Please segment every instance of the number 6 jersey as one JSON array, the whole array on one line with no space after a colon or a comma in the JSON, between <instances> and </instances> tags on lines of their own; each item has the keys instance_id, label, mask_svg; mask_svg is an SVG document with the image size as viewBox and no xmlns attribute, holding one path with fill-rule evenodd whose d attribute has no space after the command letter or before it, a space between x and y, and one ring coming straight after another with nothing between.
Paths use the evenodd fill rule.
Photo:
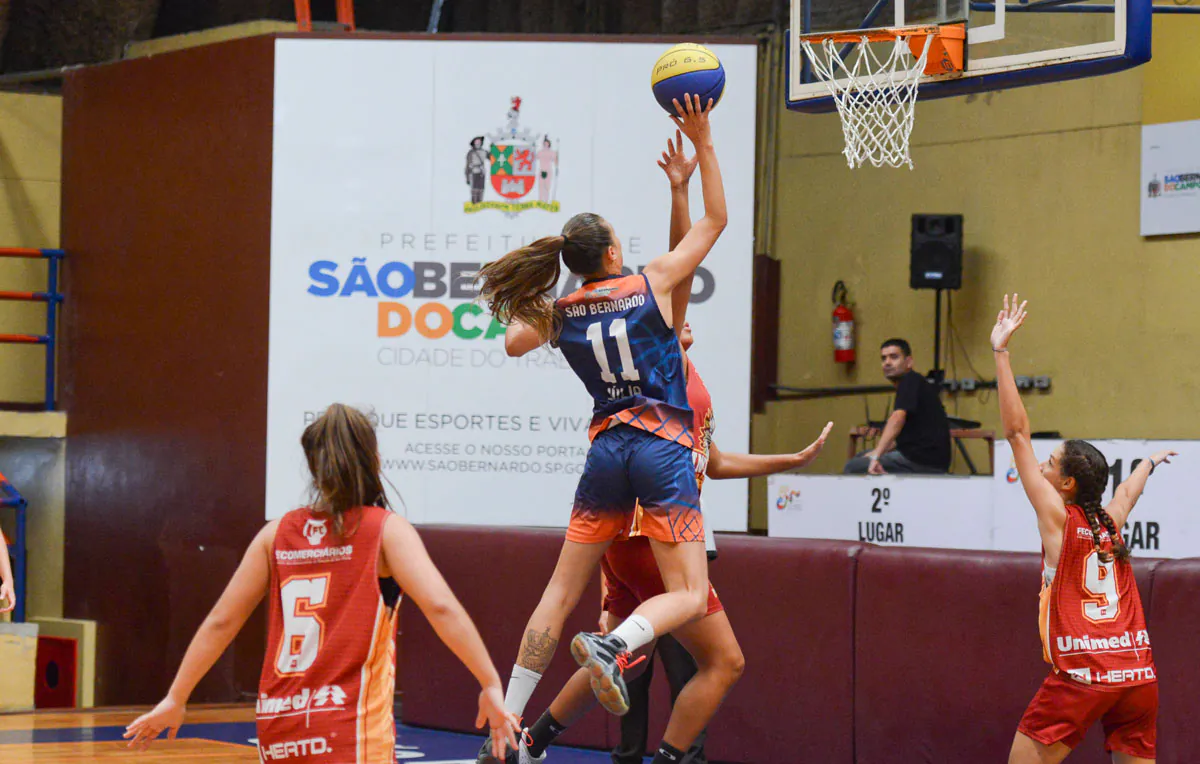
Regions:
<instances>
[{"instance_id":1,"label":"number 6 jersey","mask_svg":"<svg viewBox=\"0 0 1200 764\"><path fill-rule=\"evenodd\" d=\"M394 762L395 732L393 706L395 675L395 642L398 589L384 597L377 571L383 525L390 511L375 506L350 511L344 516L345 536L335 534L331 515L304 508L291 511L280 520L272 549L268 639L256 710L261 761L373 764Z\"/></svg>"},{"instance_id":2,"label":"number 6 jersey","mask_svg":"<svg viewBox=\"0 0 1200 764\"><path fill-rule=\"evenodd\" d=\"M1045 660L1053 665L1055 671L1097 688L1123 688L1156 681L1149 637L1141 601L1130 562L1115 559L1106 563L1100 560L1086 516L1080 506L1068 505L1059 564L1055 571L1047 569L1041 594L1040 626ZM1111 553L1113 541L1107 531L1100 532L1100 548ZM1047 585L1045 581L1051 574L1053 580Z\"/></svg>"}]
</instances>

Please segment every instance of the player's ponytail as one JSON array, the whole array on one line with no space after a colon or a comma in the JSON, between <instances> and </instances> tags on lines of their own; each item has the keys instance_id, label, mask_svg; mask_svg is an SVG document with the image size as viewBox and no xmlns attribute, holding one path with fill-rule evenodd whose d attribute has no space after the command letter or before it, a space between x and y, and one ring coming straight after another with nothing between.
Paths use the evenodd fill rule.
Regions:
<instances>
[{"instance_id":1,"label":"player's ponytail","mask_svg":"<svg viewBox=\"0 0 1200 764\"><path fill-rule=\"evenodd\" d=\"M561 274L559 255L572 273L583 276L597 275L602 269L604 254L613 243L612 229L601 217L592 213L582 213L570 218L559 235L540 238L484 266L477 276L481 297L494 317L502 323L508 324L516 320L536 330L544 342L556 339L560 329L560 318L554 309L552 294Z\"/></svg>"},{"instance_id":2,"label":"player's ponytail","mask_svg":"<svg viewBox=\"0 0 1200 764\"><path fill-rule=\"evenodd\" d=\"M335 402L303 431L301 442L312 479L313 508L333 514L333 530L339 535L345 535L344 518L347 511L364 506L387 506L387 498L383 490L376 434L368 417L356 409Z\"/></svg>"},{"instance_id":3,"label":"player's ponytail","mask_svg":"<svg viewBox=\"0 0 1200 764\"><path fill-rule=\"evenodd\" d=\"M1075 478L1076 484L1076 493L1074 501L1083 511L1091 529L1094 547L1100 551L1102 527L1109 533L1116 559L1129 559L1130 552L1118 535L1113 521L1103 507L1103 495L1109 480L1109 466L1103 454L1091 444L1082 440L1069 440L1064 443L1061 467L1063 476ZM1101 550L1099 556L1102 562L1113 562L1114 554Z\"/></svg>"}]
</instances>

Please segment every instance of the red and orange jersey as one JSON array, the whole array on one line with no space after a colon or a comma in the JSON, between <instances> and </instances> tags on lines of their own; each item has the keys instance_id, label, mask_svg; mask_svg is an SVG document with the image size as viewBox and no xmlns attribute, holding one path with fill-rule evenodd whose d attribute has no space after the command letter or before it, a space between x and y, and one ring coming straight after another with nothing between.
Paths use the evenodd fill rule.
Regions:
<instances>
[{"instance_id":1,"label":"red and orange jersey","mask_svg":"<svg viewBox=\"0 0 1200 764\"><path fill-rule=\"evenodd\" d=\"M383 526L389 512L379 507L365 507L346 513L344 535L335 534L330 515L305 508L294 510L280 520L272 552L267 651L260 680L257 716L260 755L263 761L352 762L359 764L394 761L395 731L393 712L397 602L387 602L381 592L377 570Z\"/></svg>"},{"instance_id":2,"label":"red and orange jersey","mask_svg":"<svg viewBox=\"0 0 1200 764\"><path fill-rule=\"evenodd\" d=\"M1048 586L1042 583L1040 620L1044 657L1056 670L1080 682L1100 688L1121 688L1155 681L1156 677L1145 616L1131 565L1128 561L1103 562L1094 544L1092 532L1083 509L1069 504L1063 535L1062 552L1053 580ZM1106 530L1100 533L1100 549L1110 553L1114 542Z\"/></svg>"},{"instance_id":3,"label":"red and orange jersey","mask_svg":"<svg viewBox=\"0 0 1200 764\"><path fill-rule=\"evenodd\" d=\"M693 423L692 430L694 438L693 452L698 483L702 489L710 454L714 427L714 417L711 396L704 382L689 359L688 365L687 394L688 405L693 410Z\"/></svg>"}]
</instances>

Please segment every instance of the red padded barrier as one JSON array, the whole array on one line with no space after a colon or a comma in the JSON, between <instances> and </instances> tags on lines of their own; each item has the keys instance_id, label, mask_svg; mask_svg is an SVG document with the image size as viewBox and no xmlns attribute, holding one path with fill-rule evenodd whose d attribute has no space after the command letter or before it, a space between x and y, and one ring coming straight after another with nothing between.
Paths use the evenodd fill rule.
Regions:
<instances>
[{"instance_id":1,"label":"red padded barrier","mask_svg":"<svg viewBox=\"0 0 1200 764\"><path fill-rule=\"evenodd\" d=\"M1153 598L1147 615L1156 666L1160 677L1160 706L1158 735L1159 749L1157 761L1161 764L1192 764L1200 760L1200 726L1196 720L1200 682L1200 661L1197 656L1200 646L1200 559L1164 560L1155 568Z\"/></svg>"},{"instance_id":2,"label":"red padded barrier","mask_svg":"<svg viewBox=\"0 0 1200 764\"><path fill-rule=\"evenodd\" d=\"M726 699L711 726L706 751L712 762L853 762L853 588L855 559L863 544L838 541L783 539L718 534L719 558L710 565L710 577L724 604L746 660L745 674ZM658 666L651 696L650 752L662 737L670 709L665 673Z\"/></svg>"},{"instance_id":3,"label":"red padded barrier","mask_svg":"<svg viewBox=\"0 0 1200 764\"><path fill-rule=\"evenodd\" d=\"M510 529L452 526L422 526L418 530L433 560L478 627L505 686L518 651L526 621L535 608L552 573L563 542L564 531L547 529ZM403 630L398 682L403 692L402 719L406 724L472 733L477 708L478 684L445 646L409 598L405 598L401 620ZM580 630L595 630L600 600L598 579L584 595L563 632L564 638L549 670L528 705L526 723L531 724L546 707L576 667L564 642ZM597 709L562 737L563 744L604 747L608 744L606 715Z\"/></svg>"},{"instance_id":4,"label":"red padded barrier","mask_svg":"<svg viewBox=\"0 0 1200 764\"><path fill-rule=\"evenodd\" d=\"M712 565L712 577L724 600L748 662L745 676L724 704L710 734L709 760L738 762L801 761L815 757L824 762L853 762L852 701L854 558L863 545L832 541L787 540L721 535L719 559ZM526 618L531 613L551 573L561 545L561 531L426 526L419 529L431 556L478 625L506 682ZM408 603L402 616L403 640L400 665L404 723L470 732L476 694L472 678L440 643L423 617ZM615 742L616 727L596 710L561 739L565 743L603 748ZM564 647L528 707L530 719L542 712L574 666ZM592 627L598 605L598 587L586 593L565 633ZM669 710L664 689L658 686L652 705L651 746L659 742Z\"/></svg>"},{"instance_id":5,"label":"red padded barrier","mask_svg":"<svg viewBox=\"0 0 1200 764\"><path fill-rule=\"evenodd\" d=\"M710 566L710 577L725 604L747 662L744 675L721 708L709 732L709 760L725 762L818 762L833 764L853 762L853 681L854 583L856 560L865 545L848 542L718 535L719 557Z\"/></svg>"},{"instance_id":6,"label":"red padded barrier","mask_svg":"<svg viewBox=\"0 0 1200 764\"><path fill-rule=\"evenodd\" d=\"M1040 561L1038 555L870 546L845 542L720 535L720 556L710 570L746 657L746 673L725 702L710 730L708 752L712 762L860 762L864 764L1005 760L1022 713L1046 674L1036 629ZM562 541L562 531L425 526L419 530L433 558L478 625L505 682L525 624L551 575ZM1198 666L1192 655L1200 623L1200 560L1168 561L1134 558L1135 573L1149 619L1157 662L1163 677L1159 762L1192 762L1200 748L1200 726L1191 723ZM410 601L405 604L400 666L404 722L414 725L471 732L477 692L473 679L440 642ZM616 742L616 723L597 709L562 738L565 744L604 748ZM563 647L528 707L529 721L542 712L575 666ZM663 673L658 671L652 701L651 746L660 740L669 711ZM563 634L594 628L599 593L590 586ZM1097 728L1070 757L1072 764L1108 763Z\"/></svg>"}]
</instances>

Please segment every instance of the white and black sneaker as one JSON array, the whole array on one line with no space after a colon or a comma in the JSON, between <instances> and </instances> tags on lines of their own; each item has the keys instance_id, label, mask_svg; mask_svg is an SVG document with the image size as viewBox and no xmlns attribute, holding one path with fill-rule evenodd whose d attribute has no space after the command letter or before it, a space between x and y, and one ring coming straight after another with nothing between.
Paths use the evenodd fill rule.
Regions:
<instances>
[{"instance_id":1,"label":"white and black sneaker","mask_svg":"<svg viewBox=\"0 0 1200 764\"><path fill-rule=\"evenodd\" d=\"M645 660L646 655L634 660L621 639L612 635L602 637L594 633L581 632L571 641L570 650L578 665L588 670L591 688L602 706L612 714L623 717L629 710L630 701L623 675L625 670Z\"/></svg>"},{"instance_id":2,"label":"white and black sneaker","mask_svg":"<svg viewBox=\"0 0 1200 764\"><path fill-rule=\"evenodd\" d=\"M528 730L522 730L518 751L506 748L505 758L501 760L495 758L491 752L491 739L485 740L477 757L476 764L539 764L546 761L547 755L544 751L540 757L533 757L528 748Z\"/></svg>"}]
</instances>

